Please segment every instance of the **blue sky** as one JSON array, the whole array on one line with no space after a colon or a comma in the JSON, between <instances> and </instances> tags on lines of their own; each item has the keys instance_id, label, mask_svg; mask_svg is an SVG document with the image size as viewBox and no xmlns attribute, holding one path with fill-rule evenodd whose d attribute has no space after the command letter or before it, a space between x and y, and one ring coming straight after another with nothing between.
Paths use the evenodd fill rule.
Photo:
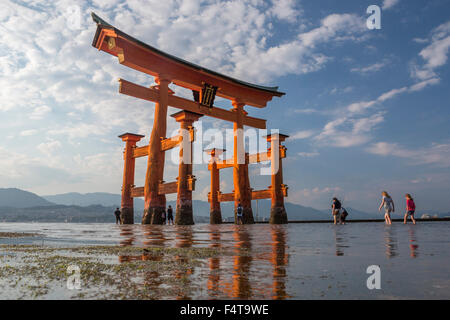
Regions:
<instances>
[{"instance_id":1,"label":"blue sky","mask_svg":"<svg viewBox=\"0 0 450 320\"><path fill-rule=\"evenodd\" d=\"M75 191L120 193L122 168L122 143L116 135L130 131L150 136L153 114L153 104L119 95L117 81L120 77L144 85L152 85L152 78L119 65L116 59L90 46L96 27L89 15L93 11L122 30L156 47L185 59L244 80L265 85L278 85L287 96L273 99L264 110L246 107L251 115L268 119L268 126L291 136L286 142L288 157L284 162L285 183L289 185L288 201L318 208L328 208L332 195L344 199L345 205L369 211L376 211L381 190L388 190L402 208L404 192L412 193L420 209L450 211L450 161L449 96L450 0L413 1L399 0L355 1L258 1L146 1L142 0L72 1L17 1L5 0L0 13L0 115L4 120L0 126L0 187L17 187L43 195ZM194 198L205 200L209 185L209 174L204 165L196 165L194 169L198 180ZM381 6L381 30L368 30L366 8L373 4ZM252 187L262 189L270 184L269 178L258 176L257 165L251 171ZM146 159L138 159L135 185L142 185ZM204 119L202 128L231 128L230 124ZM224 171L222 185L224 193L232 190L231 171ZM167 162L166 180L171 182L177 175L176 165ZM177 128L176 122L169 119L169 133ZM218 106L230 107L228 102L218 100ZM187 94L173 86L178 95Z\"/></svg>"}]
</instances>

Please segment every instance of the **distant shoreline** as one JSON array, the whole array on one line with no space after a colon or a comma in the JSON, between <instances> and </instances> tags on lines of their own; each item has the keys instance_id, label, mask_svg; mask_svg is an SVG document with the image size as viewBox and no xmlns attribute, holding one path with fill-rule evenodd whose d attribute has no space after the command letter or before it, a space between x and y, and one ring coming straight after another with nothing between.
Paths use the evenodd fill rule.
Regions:
<instances>
[{"instance_id":1,"label":"distant shoreline","mask_svg":"<svg viewBox=\"0 0 450 320\"><path fill-rule=\"evenodd\" d=\"M298 220L288 221L289 225L291 223L330 223L334 222L330 219L331 220ZM346 220L346 223L355 223L376 222L383 222L386 220L382 219L357 219L353 220ZM450 217L446 217L448 218L426 218L428 219L416 218L415 220L418 222L433 222L446 221L450 221ZM265 224L270 222L268 221L259 221L255 223L261 224ZM403 222L403 219L392 219L393 222ZM231 224L235 222L224 222L224 224L226 223ZM407 223L412 223L409 219Z\"/></svg>"},{"instance_id":2,"label":"distant shoreline","mask_svg":"<svg viewBox=\"0 0 450 320\"><path fill-rule=\"evenodd\" d=\"M31 224L36 223L59 223L66 224L73 223L75 224L79 223L83 224L85 223L112 224L115 222L111 221L102 222L96 221L66 221L68 222L57 220L59 221L0 221L0 223L27 223ZM293 220L288 222L288 224L308 224L319 223L323 224L327 223L329 224L334 222L330 219L331 220ZM346 224L351 223L380 223L384 222L384 219L356 219L354 220L346 220ZM450 217L443 218L427 218L429 219L416 218L416 222L437 222L450 221ZM269 221L255 221L255 224L269 224ZM403 222L403 219L392 219L393 222ZM234 222L226 221L221 224L234 224ZM207 222L198 222L194 224L210 224ZM408 219L408 224L413 222ZM135 223L135 225L141 225L141 223Z\"/></svg>"}]
</instances>

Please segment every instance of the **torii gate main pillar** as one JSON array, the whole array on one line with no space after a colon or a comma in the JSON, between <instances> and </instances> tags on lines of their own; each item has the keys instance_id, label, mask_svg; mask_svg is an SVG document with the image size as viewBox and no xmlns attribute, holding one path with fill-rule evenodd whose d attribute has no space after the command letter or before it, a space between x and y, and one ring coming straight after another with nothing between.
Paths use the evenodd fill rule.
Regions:
<instances>
[{"instance_id":1,"label":"torii gate main pillar","mask_svg":"<svg viewBox=\"0 0 450 320\"><path fill-rule=\"evenodd\" d=\"M161 142L166 136L167 124L166 122L167 118L168 100L170 80L162 75L154 81L158 84L159 94L159 101L155 105L154 123L150 138L149 147L147 167L144 189L144 195L145 207L142 220L142 224L163 224L162 214L166 208L166 198L164 194L159 194L159 185L163 180L165 157L165 153L161 147Z\"/></svg>"},{"instance_id":2,"label":"torii gate main pillar","mask_svg":"<svg viewBox=\"0 0 450 320\"><path fill-rule=\"evenodd\" d=\"M192 151L192 144L194 140L194 129L192 126L193 122L197 121L202 115L186 111L181 111L171 115L176 121L180 123L180 135L182 140L180 146L179 172L177 180L177 198L176 209L175 224L180 225L194 225L192 205L192 191L194 188L195 178L192 174L192 164L193 158Z\"/></svg>"},{"instance_id":3,"label":"torii gate main pillar","mask_svg":"<svg viewBox=\"0 0 450 320\"><path fill-rule=\"evenodd\" d=\"M286 212L284 202L284 197L287 196L287 186L283 182L283 177L282 160L286 155L286 147L280 144L289 136L281 134L272 134L267 136L267 140L270 144L271 172L271 185L270 189L272 194L271 199L271 207L270 224L284 224L288 223L287 213Z\"/></svg>"},{"instance_id":4,"label":"torii gate main pillar","mask_svg":"<svg viewBox=\"0 0 450 320\"><path fill-rule=\"evenodd\" d=\"M245 104L237 101L233 101L233 110L237 115L236 121L234 123L234 154L233 158L234 160L233 171L234 189L235 211L235 221L237 224L237 207L239 202L243 208L243 224L254 224L254 219L251 204L251 191L248 170L248 164L246 160L245 146L244 143L243 120L244 115L246 114L243 108Z\"/></svg>"}]
</instances>

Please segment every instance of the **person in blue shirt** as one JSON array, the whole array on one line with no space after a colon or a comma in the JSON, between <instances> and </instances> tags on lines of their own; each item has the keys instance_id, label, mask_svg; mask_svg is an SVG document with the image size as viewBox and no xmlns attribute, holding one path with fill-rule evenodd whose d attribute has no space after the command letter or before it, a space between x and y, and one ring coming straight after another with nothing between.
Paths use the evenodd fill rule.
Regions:
<instances>
[{"instance_id":1,"label":"person in blue shirt","mask_svg":"<svg viewBox=\"0 0 450 320\"><path fill-rule=\"evenodd\" d=\"M237 223L239 224L243 224L243 208L240 202L239 201L237 208Z\"/></svg>"}]
</instances>

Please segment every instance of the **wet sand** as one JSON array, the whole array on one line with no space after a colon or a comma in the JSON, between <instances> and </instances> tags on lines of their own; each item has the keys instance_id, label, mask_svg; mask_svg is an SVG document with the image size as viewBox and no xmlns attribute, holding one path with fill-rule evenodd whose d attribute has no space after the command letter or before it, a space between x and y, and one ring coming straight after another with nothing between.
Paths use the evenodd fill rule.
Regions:
<instances>
[{"instance_id":1,"label":"wet sand","mask_svg":"<svg viewBox=\"0 0 450 320\"><path fill-rule=\"evenodd\" d=\"M334 226L330 224L292 224L280 226L264 224L241 226L230 225L160 226L88 224L38 223L34 224L0 223L0 233L15 235L10 237L0 237L0 298L5 299L362 299L450 299L450 277L448 271L450 252L448 233L450 222L423 222L416 225L396 223L389 227L381 223L360 223ZM381 290L369 290L365 284L370 275L365 272L369 265L379 265L381 270ZM70 290L67 286L67 280L73 273L67 272L68 266L78 266L80 271L81 288Z\"/></svg>"}]
</instances>

